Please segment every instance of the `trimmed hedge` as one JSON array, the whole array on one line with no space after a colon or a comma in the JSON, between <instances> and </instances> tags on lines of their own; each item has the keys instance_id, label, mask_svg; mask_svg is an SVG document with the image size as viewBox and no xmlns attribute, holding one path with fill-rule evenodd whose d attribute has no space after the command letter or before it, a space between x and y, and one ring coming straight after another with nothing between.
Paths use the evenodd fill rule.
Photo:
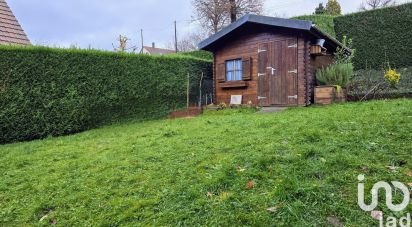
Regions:
<instances>
[{"instance_id":1,"label":"trimmed hedge","mask_svg":"<svg viewBox=\"0 0 412 227\"><path fill-rule=\"evenodd\" d=\"M0 46L0 143L37 139L52 136L64 135L82 131L125 118L144 119L164 117L172 110L185 106L186 100L187 73L191 74L191 101L196 103L199 86L199 79L202 71L208 76L212 76L212 65L211 61L188 57L178 56L163 56L157 57L142 55L116 53L92 50L64 49L57 49L42 47L20 47ZM213 88L204 86L204 95Z\"/></svg>"},{"instance_id":2,"label":"trimmed hedge","mask_svg":"<svg viewBox=\"0 0 412 227\"><path fill-rule=\"evenodd\" d=\"M213 58L213 54L211 52L200 50L196 50L198 51L180 52L182 53L178 53L185 56L189 56L198 58L202 59L211 60L212 62Z\"/></svg>"},{"instance_id":3,"label":"trimmed hedge","mask_svg":"<svg viewBox=\"0 0 412 227\"><path fill-rule=\"evenodd\" d=\"M327 15L305 15L301 16L293 17L293 19L306 20L311 21L319 28L323 31L332 36L332 37L336 37L335 31L334 28L334 20L335 16Z\"/></svg>"},{"instance_id":4,"label":"trimmed hedge","mask_svg":"<svg viewBox=\"0 0 412 227\"><path fill-rule=\"evenodd\" d=\"M357 69L363 69L367 66L377 69L383 68L385 61L389 61L394 68L412 66L412 3L392 7L351 14L334 18L336 35L339 40L345 35L353 39L353 48L356 49L356 55L354 59L354 64Z\"/></svg>"}]
</instances>

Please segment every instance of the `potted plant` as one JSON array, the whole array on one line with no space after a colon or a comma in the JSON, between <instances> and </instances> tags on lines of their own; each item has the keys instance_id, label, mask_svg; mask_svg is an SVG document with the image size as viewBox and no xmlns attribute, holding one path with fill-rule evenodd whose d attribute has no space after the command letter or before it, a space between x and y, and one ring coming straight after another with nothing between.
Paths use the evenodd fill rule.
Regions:
<instances>
[{"instance_id":1,"label":"potted plant","mask_svg":"<svg viewBox=\"0 0 412 227\"><path fill-rule=\"evenodd\" d=\"M327 67L317 70L316 77L318 85L315 89L315 104L330 104L338 102L345 102L346 100L345 89L348 82L353 73L353 65L350 63L335 63Z\"/></svg>"},{"instance_id":2,"label":"potted plant","mask_svg":"<svg viewBox=\"0 0 412 227\"><path fill-rule=\"evenodd\" d=\"M354 55L355 50L351 50L352 40L344 36L342 42L343 46L342 48L338 48L335 54L335 62L331 65L325 68L318 69L316 73L317 87L315 87L315 104L329 104L337 102L346 102L346 94L345 89L350 79L353 75L354 69L352 62Z\"/></svg>"}]
</instances>

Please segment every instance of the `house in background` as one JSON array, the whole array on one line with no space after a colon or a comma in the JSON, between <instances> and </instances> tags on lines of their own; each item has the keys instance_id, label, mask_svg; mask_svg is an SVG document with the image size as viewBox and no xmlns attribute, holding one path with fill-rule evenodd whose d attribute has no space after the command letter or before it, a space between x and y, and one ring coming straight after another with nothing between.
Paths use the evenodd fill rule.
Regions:
<instances>
[{"instance_id":1,"label":"house in background","mask_svg":"<svg viewBox=\"0 0 412 227\"><path fill-rule=\"evenodd\" d=\"M252 103L259 106L305 106L313 103L316 69L331 64L334 59L334 54L338 47L344 47L341 43L319 29L310 21L286 19L253 15L244 16L235 22L200 43L198 48L214 53L214 94L216 103L230 103L235 96L237 100L242 100L242 104Z\"/></svg>"},{"instance_id":2,"label":"house in background","mask_svg":"<svg viewBox=\"0 0 412 227\"><path fill-rule=\"evenodd\" d=\"M143 55L144 54L153 55L166 55L176 53L174 50L165 49L161 48L156 48L155 43L152 43L152 47L144 46L142 50Z\"/></svg>"},{"instance_id":3,"label":"house in background","mask_svg":"<svg viewBox=\"0 0 412 227\"><path fill-rule=\"evenodd\" d=\"M27 36L9 7L5 0L0 0L0 44L9 44L26 45L30 45L30 42Z\"/></svg>"}]
</instances>

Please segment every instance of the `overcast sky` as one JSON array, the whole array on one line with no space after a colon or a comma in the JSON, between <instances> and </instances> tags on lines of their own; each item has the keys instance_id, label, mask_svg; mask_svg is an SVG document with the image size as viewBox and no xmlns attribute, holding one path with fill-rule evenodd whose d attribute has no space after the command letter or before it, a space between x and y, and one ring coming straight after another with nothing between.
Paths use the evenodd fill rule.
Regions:
<instances>
[{"instance_id":1,"label":"overcast sky","mask_svg":"<svg viewBox=\"0 0 412 227\"><path fill-rule=\"evenodd\" d=\"M145 45L151 45L152 42L156 42L157 46L164 46L173 39L174 32L173 21L177 19L179 37L198 27L195 23L190 23L192 13L191 0L6 0L10 6L31 40L35 44L65 47L74 45L85 48L89 46L100 49L112 49L112 43L116 43L116 38L121 34L131 38L131 44L140 46L140 29L144 29L144 39ZM326 0L266 0L265 9L265 15L288 17L305 14L311 14L319 3L328 1ZM363 0L340 0L343 13L356 12Z\"/></svg>"}]
</instances>

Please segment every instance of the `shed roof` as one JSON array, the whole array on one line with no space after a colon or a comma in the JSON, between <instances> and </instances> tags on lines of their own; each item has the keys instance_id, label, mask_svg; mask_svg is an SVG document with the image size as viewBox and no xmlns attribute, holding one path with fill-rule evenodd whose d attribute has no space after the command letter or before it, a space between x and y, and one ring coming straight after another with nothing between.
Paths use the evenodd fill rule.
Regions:
<instances>
[{"instance_id":1,"label":"shed roof","mask_svg":"<svg viewBox=\"0 0 412 227\"><path fill-rule=\"evenodd\" d=\"M0 0L0 44L13 44L28 45L31 43L30 42L27 36L9 7L5 0Z\"/></svg>"},{"instance_id":2,"label":"shed roof","mask_svg":"<svg viewBox=\"0 0 412 227\"><path fill-rule=\"evenodd\" d=\"M331 36L321 30L314 24L310 21L303 20L289 19L280 18L264 16L249 14L247 14L235 22L222 29L222 30L211 36L200 43L199 44L199 49L206 50L210 50L210 48L213 44L226 36L237 29L247 24L257 24L275 27L293 29L298 30L305 31L310 33L316 37L324 39L332 45L338 47L343 47L343 44Z\"/></svg>"}]
</instances>

